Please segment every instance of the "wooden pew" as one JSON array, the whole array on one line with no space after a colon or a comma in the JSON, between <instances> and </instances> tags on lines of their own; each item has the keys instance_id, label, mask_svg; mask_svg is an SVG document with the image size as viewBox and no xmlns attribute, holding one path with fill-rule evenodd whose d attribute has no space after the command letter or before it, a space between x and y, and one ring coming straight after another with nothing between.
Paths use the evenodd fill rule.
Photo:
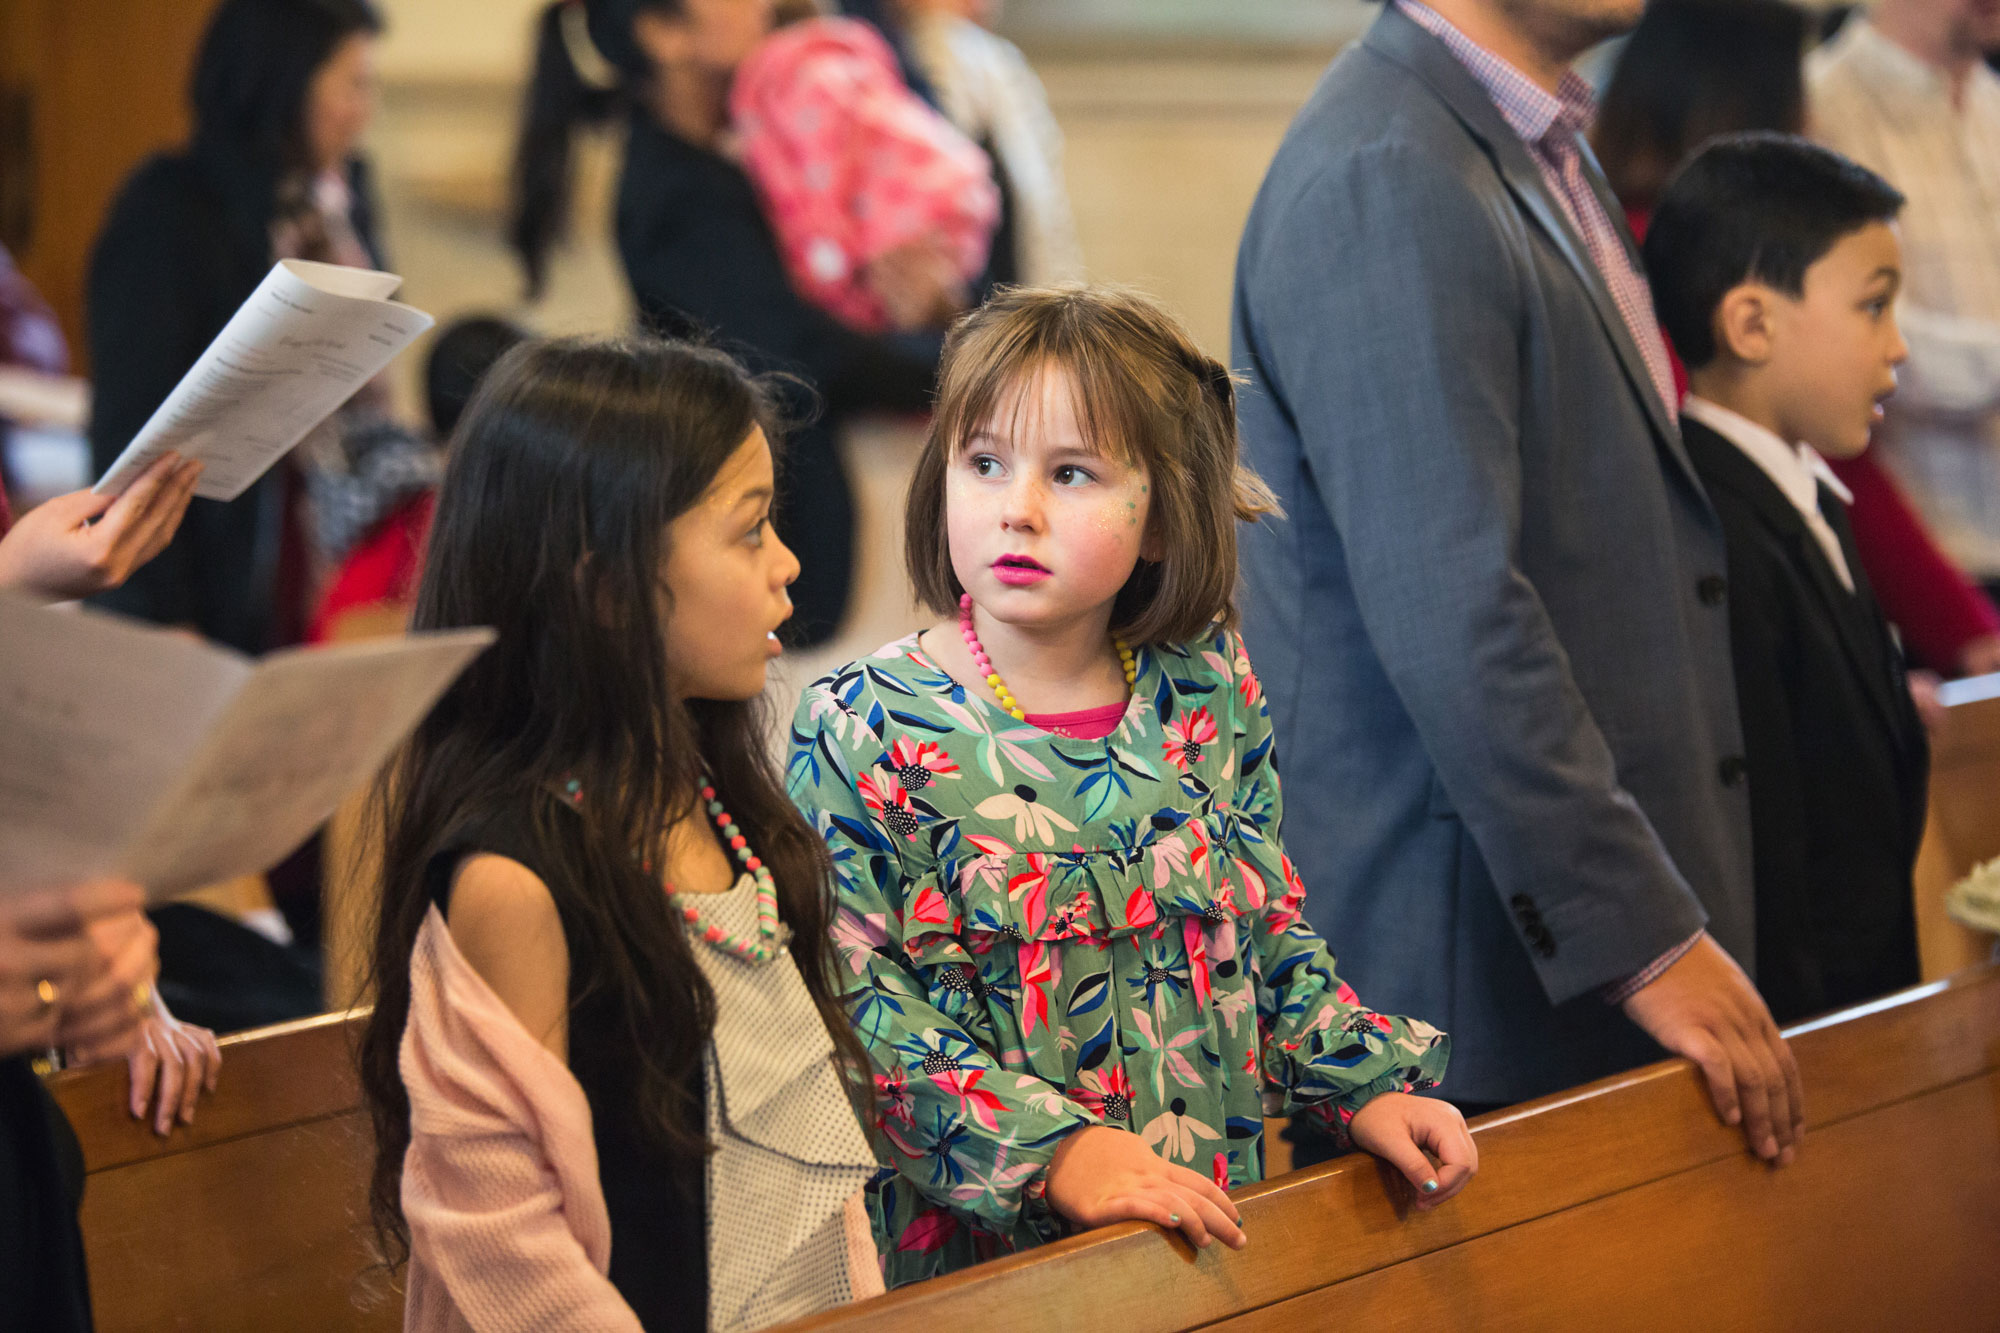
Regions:
<instances>
[{"instance_id":1,"label":"wooden pew","mask_svg":"<svg viewBox=\"0 0 2000 1333\"><path fill-rule=\"evenodd\" d=\"M123 1062L57 1075L50 1084L83 1145L88 1174L82 1218L97 1324L101 1332L187 1330L208 1333L400 1329L402 1297L373 1272L365 1199L373 1140L360 1100L352 1057L366 1013L332 1014L225 1037L221 1085L197 1110L195 1121L162 1140L125 1110L126 1071Z\"/></svg>"},{"instance_id":2,"label":"wooden pew","mask_svg":"<svg viewBox=\"0 0 2000 1333\"><path fill-rule=\"evenodd\" d=\"M1935 979L1988 959L1995 939L1949 918L1944 906L1945 893L1977 864L2000 855L2000 697L1974 698L1947 706L1945 724L1934 739L1927 825L1915 872L1916 913L1924 979ZM1983 683L2000 684L2000 678L1986 677L1977 682L1958 682L1952 688L1978 694Z\"/></svg>"},{"instance_id":3,"label":"wooden pew","mask_svg":"<svg viewBox=\"0 0 2000 1333\"><path fill-rule=\"evenodd\" d=\"M941 1328L1092 1330L1413 1328L1997 1328L2000 1318L2000 968L1988 967L1792 1030L1808 1096L1809 1134L1796 1165L1774 1173L1745 1156L1738 1136L1715 1122L1691 1067L1670 1061L1475 1122L1484 1170L1467 1193L1434 1214L1404 1213L1389 1179L1370 1159L1350 1157L1241 1191L1250 1250L1199 1254L1150 1226L1116 1226L792 1326L795 1333L934 1333ZM371 1271L364 1192L371 1144L350 1065L357 1015L307 1020L228 1039L222 1088L164 1142L124 1114L122 1065L59 1075L52 1085L82 1139L90 1173L82 1220L102 1330L392 1329L400 1325L400 1296Z\"/></svg>"},{"instance_id":4,"label":"wooden pew","mask_svg":"<svg viewBox=\"0 0 2000 1333\"><path fill-rule=\"evenodd\" d=\"M1988 967L1792 1030L1805 1085L1810 1130L1795 1165L1774 1172L1745 1155L1739 1136L1715 1121L1691 1065L1673 1060L1476 1121L1483 1171L1466 1193L1432 1214L1406 1213L1373 1159L1349 1157L1240 1191L1249 1249L1200 1252L1148 1225L1122 1224L785 1327L789 1333L932 1333L946 1329L1158 1333L1174 1330L1463 1329L2000 1329L2000 969Z\"/></svg>"}]
</instances>

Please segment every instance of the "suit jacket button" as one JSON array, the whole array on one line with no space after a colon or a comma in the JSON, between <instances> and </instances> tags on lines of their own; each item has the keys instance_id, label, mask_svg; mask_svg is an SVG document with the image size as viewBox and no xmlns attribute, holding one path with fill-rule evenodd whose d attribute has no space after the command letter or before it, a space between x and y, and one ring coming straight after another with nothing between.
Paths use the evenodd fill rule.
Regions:
<instances>
[{"instance_id":1,"label":"suit jacket button","mask_svg":"<svg viewBox=\"0 0 2000 1333\"><path fill-rule=\"evenodd\" d=\"M1718 772L1721 782L1728 787L1735 787L1743 781L1746 771L1746 762L1741 755L1731 755L1723 757L1718 766Z\"/></svg>"},{"instance_id":2,"label":"suit jacket button","mask_svg":"<svg viewBox=\"0 0 2000 1333\"><path fill-rule=\"evenodd\" d=\"M1719 575L1708 575L1698 581L1696 589L1699 600L1706 605L1713 606L1721 604L1726 596L1727 584L1726 579Z\"/></svg>"}]
</instances>

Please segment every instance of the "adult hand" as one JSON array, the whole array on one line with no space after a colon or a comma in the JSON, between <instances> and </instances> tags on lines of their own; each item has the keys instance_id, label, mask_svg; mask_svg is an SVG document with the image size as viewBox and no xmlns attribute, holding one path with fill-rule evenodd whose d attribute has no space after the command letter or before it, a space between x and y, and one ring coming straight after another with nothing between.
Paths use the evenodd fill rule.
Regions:
<instances>
[{"instance_id":1,"label":"adult hand","mask_svg":"<svg viewBox=\"0 0 2000 1333\"><path fill-rule=\"evenodd\" d=\"M83 931L90 950L90 976L83 986L63 1000L56 1041L81 1062L87 1063L124 1056L138 1037L141 1022L152 1012L153 981L158 969L157 932L136 903L120 911L101 913L87 922Z\"/></svg>"},{"instance_id":2,"label":"adult hand","mask_svg":"<svg viewBox=\"0 0 2000 1333\"><path fill-rule=\"evenodd\" d=\"M0 1058L55 1046L72 1000L90 995L102 969L97 944L89 932L90 923L103 917L137 912L144 895L137 886L115 881L95 881L0 898Z\"/></svg>"},{"instance_id":3,"label":"adult hand","mask_svg":"<svg viewBox=\"0 0 2000 1333\"><path fill-rule=\"evenodd\" d=\"M185 514L203 465L170 453L157 460L124 493L114 498L82 490L50 499L23 514L0 542L0 587L15 588L48 600L79 598L117 587L168 544Z\"/></svg>"},{"instance_id":4,"label":"adult hand","mask_svg":"<svg viewBox=\"0 0 2000 1333\"><path fill-rule=\"evenodd\" d=\"M138 1036L128 1056L130 1112L135 1119L145 1119L150 1102L154 1106L153 1128L162 1138L170 1132L177 1117L181 1124L191 1124L200 1095L215 1090L222 1057L215 1035L210 1029L176 1020L156 995L151 1014L141 1023Z\"/></svg>"},{"instance_id":5,"label":"adult hand","mask_svg":"<svg viewBox=\"0 0 2000 1333\"><path fill-rule=\"evenodd\" d=\"M1926 731L1934 738L1945 721L1947 710L1938 695L1940 680L1935 673L1925 670L1911 670L1906 673L1906 683L1916 711Z\"/></svg>"},{"instance_id":6,"label":"adult hand","mask_svg":"<svg viewBox=\"0 0 2000 1333\"><path fill-rule=\"evenodd\" d=\"M1446 1102L1400 1093L1385 1093L1372 1098L1352 1118L1347 1128L1355 1144L1400 1171L1415 1192L1416 1208L1427 1211L1457 1195L1478 1171L1478 1150L1458 1109Z\"/></svg>"},{"instance_id":7,"label":"adult hand","mask_svg":"<svg viewBox=\"0 0 2000 1333\"><path fill-rule=\"evenodd\" d=\"M1791 1163L1804 1126L1801 1080L1793 1057L1761 997L1740 967L1707 933L1659 977L1622 1003L1627 1015L1666 1049L1693 1061L1701 1068L1717 1113L1727 1125L1741 1125L1750 1150L1761 1158L1782 1165Z\"/></svg>"},{"instance_id":8,"label":"adult hand","mask_svg":"<svg viewBox=\"0 0 2000 1333\"><path fill-rule=\"evenodd\" d=\"M1248 1242L1240 1226L1240 1214L1224 1190L1207 1177L1158 1157L1136 1134L1106 1126L1090 1126L1071 1133L1057 1149L1046 1172L1046 1199L1058 1213L1080 1227L1092 1228L1123 1220L1144 1220L1170 1230L1181 1230L1197 1248L1205 1248L1216 1238L1239 1250Z\"/></svg>"},{"instance_id":9,"label":"adult hand","mask_svg":"<svg viewBox=\"0 0 2000 1333\"><path fill-rule=\"evenodd\" d=\"M1959 674L1963 676L1976 676L2000 672L2000 635L1987 635L1971 641L1961 652L1957 666Z\"/></svg>"},{"instance_id":10,"label":"adult hand","mask_svg":"<svg viewBox=\"0 0 2000 1333\"><path fill-rule=\"evenodd\" d=\"M902 332L941 327L966 308L970 297L942 243L930 237L904 243L871 261L866 270L867 281L883 303L892 327Z\"/></svg>"}]
</instances>

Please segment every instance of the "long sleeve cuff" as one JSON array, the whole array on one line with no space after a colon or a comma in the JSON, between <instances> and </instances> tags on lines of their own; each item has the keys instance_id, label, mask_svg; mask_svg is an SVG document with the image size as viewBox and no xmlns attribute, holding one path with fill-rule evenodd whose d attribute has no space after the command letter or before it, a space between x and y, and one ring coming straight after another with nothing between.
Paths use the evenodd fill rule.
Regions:
<instances>
[{"instance_id":1,"label":"long sleeve cuff","mask_svg":"<svg viewBox=\"0 0 2000 1333\"><path fill-rule=\"evenodd\" d=\"M1669 949L1630 977L1602 988L1600 994L1605 1003L1613 1005L1621 1004L1651 983L1688 952L1700 939L1703 932L1698 931L1685 940Z\"/></svg>"}]
</instances>

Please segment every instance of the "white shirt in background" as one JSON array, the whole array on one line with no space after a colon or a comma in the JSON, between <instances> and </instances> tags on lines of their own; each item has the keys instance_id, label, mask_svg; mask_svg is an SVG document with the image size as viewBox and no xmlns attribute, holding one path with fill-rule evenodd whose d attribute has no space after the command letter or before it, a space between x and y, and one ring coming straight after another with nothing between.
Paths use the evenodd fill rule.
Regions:
<instances>
[{"instance_id":1,"label":"white shirt in background","mask_svg":"<svg viewBox=\"0 0 2000 1333\"><path fill-rule=\"evenodd\" d=\"M1083 278L1083 262L1062 165L1063 139L1041 82L1017 46L965 18L933 12L911 17L906 31L912 57L935 89L942 113L970 138L990 149L1002 172L1013 210L1018 281L1025 285L1044 285Z\"/></svg>"},{"instance_id":2,"label":"white shirt in background","mask_svg":"<svg viewBox=\"0 0 2000 1333\"><path fill-rule=\"evenodd\" d=\"M1955 106L1945 77L1857 15L1808 61L1813 133L1821 141L1882 175L1909 198L1900 220L1906 278L1897 316L1911 353L1877 446L1948 553L1977 578L2000 579L2000 80L1983 63L1974 67Z\"/></svg>"}]
</instances>

